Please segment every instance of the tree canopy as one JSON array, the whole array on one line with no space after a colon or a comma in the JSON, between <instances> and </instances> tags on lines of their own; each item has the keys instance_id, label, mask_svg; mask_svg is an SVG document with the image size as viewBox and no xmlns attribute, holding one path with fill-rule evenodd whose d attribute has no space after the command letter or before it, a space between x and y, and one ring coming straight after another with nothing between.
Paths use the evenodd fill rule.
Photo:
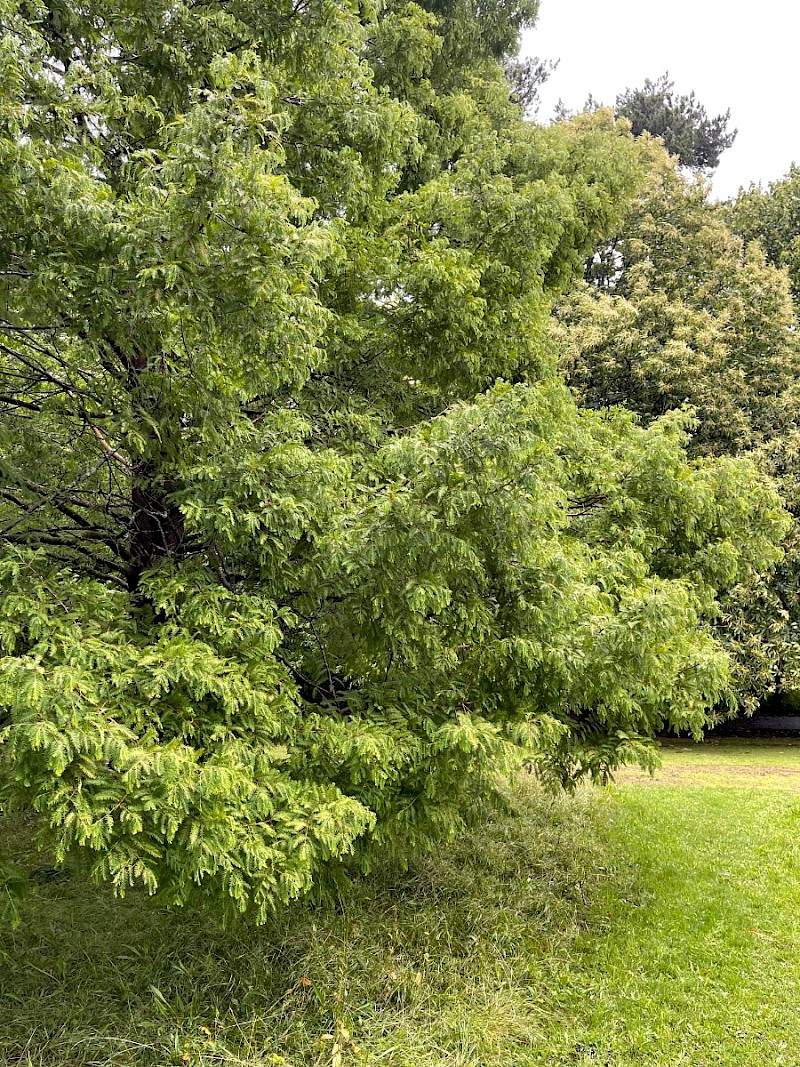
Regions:
<instances>
[{"instance_id":1,"label":"tree canopy","mask_svg":"<svg viewBox=\"0 0 800 1067\"><path fill-rule=\"evenodd\" d=\"M694 454L734 454L747 452L784 431L795 416L800 355L795 311L786 274L767 262L761 249L732 234L718 209L709 202L706 182L685 178L657 145L651 145L653 164L647 184L631 208L620 231L588 260L584 279L559 303L557 336L562 368L582 403L595 408L621 403L648 420L688 403L700 419L691 443Z\"/></svg>"},{"instance_id":2,"label":"tree canopy","mask_svg":"<svg viewBox=\"0 0 800 1067\"><path fill-rule=\"evenodd\" d=\"M650 179L631 209L620 232L588 261L584 278L559 302L554 325L565 375L581 403L597 408L621 404L649 423L667 411L688 405L697 418L689 449L693 455L748 455L777 482L795 516L797 476L794 467L800 353L796 315L786 272L767 262L760 246L745 243L728 228L719 207L710 203L704 181L687 179L655 145ZM748 710L777 688L794 688L800 675L798 631L796 528L789 536L787 557L770 580L755 576L726 595L715 632L731 653L736 666L737 700Z\"/></svg>"},{"instance_id":3,"label":"tree canopy","mask_svg":"<svg viewBox=\"0 0 800 1067\"><path fill-rule=\"evenodd\" d=\"M0 803L38 812L37 832L59 862L75 855L120 891L138 884L175 906L199 896L260 918L354 853L362 868L454 831L521 743L534 746L542 766L560 780L605 772L666 726L697 730L729 685L728 656L704 625L723 591L775 564L786 520L777 496L747 459L686 460L690 414L668 414L645 427L625 411L580 411L559 377L549 311L599 243L618 230L648 171L647 152L608 111L543 128L524 122L499 64L536 6L390 3L378 9L330 0L121 3L0 0L0 545Z\"/></svg>"},{"instance_id":4,"label":"tree canopy","mask_svg":"<svg viewBox=\"0 0 800 1067\"><path fill-rule=\"evenodd\" d=\"M674 93L674 84L666 73L654 81L646 79L643 86L637 89L628 88L617 97L615 110L618 115L630 121L634 135L639 136L645 131L662 139L669 153L678 157L682 166L703 172L713 171L717 167L721 153L733 145L737 132L734 128L729 132L730 110L711 119L693 91L682 95Z\"/></svg>"},{"instance_id":5,"label":"tree canopy","mask_svg":"<svg viewBox=\"0 0 800 1067\"><path fill-rule=\"evenodd\" d=\"M766 190L756 186L740 191L738 196L727 206L727 215L732 228L748 241L758 241L772 263L785 267L789 275L795 300L800 300L800 167L792 165L786 176L770 184Z\"/></svg>"}]
</instances>

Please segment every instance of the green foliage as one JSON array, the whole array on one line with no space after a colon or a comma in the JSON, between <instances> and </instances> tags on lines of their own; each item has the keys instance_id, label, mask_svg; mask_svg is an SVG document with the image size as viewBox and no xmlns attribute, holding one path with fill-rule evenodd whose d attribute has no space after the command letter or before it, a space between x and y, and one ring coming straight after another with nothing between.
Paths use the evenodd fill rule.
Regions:
<instances>
[{"instance_id":1,"label":"green foliage","mask_svg":"<svg viewBox=\"0 0 800 1067\"><path fill-rule=\"evenodd\" d=\"M797 524L800 519L800 456L796 422L797 405L795 386L788 409L791 421L781 434L763 443L759 449L759 462L775 481L795 522L787 542L785 558L772 581L759 587L749 599L747 614L753 618L753 625L743 629L742 638L754 646L753 634L762 632L768 653L761 661L771 666L774 687L779 687L785 695L800 689L800 603L797 598L800 585L800 542ZM736 199L724 206L724 214L731 227L748 242L748 253L759 255L762 248L769 262L783 269L788 276L796 314L800 292L800 171L793 165L787 176L771 184L767 190L756 187L741 191Z\"/></svg>"},{"instance_id":2,"label":"green foliage","mask_svg":"<svg viewBox=\"0 0 800 1067\"><path fill-rule=\"evenodd\" d=\"M800 689L800 526L800 437L794 425L779 436L761 446L754 457L761 468L772 478L793 521L785 541L784 557L769 580L762 579L742 589L733 591L733 609L730 613L736 639L746 642L747 654L742 660L755 668L753 678L763 677L769 684L764 686L764 692L779 691L784 699Z\"/></svg>"},{"instance_id":3,"label":"green foliage","mask_svg":"<svg viewBox=\"0 0 800 1067\"><path fill-rule=\"evenodd\" d=\"M558 66L558 61L543 60L538 57L517 58L513 57L504 57L503 64L504 73L512 91L512 100L520 106L526 115L533 116L538 109L541 88Z\"/></svg>"},{"instance_id":4,"label":"green foliage","mask_svg":"<svg viewBox=\"0 0 800 1067\"><path fill-rule=\"evenodd\" d=\"M790 276L794 300L800 299L800 168L793 164L786 176L770 184L766 190L753 186L746 190L740 190L739 195L725 207L732 228L748 241L757 241L764 250L770 262L785 268Z\"/></svg>"},{"instance_id":5,"label":"green foliage","mask_svg":"<svg viewBox=\"0 0 800 1067\"><path fill-rule=\"evenodd\" d=\"M647 420L688 403L700 418L692 446L694 453L738 454L778 435L792 421L796 407L794 387L800 370L797 322L785 273L766 263L762 251L732 235L709 198L704 182L686 180L655 147L650 181L613 241L603 244L587 266L585 282L559 303L557 334L563 371L582 403L597 407L623 403Z\"/></svg>"},{"instance_id":6,"label":"green foliage","mask_svg":"<svg viewBox=\"0 0 800 1067\"><path fill-rule=\"evenodd\" d=\"M0 1061L35 1067L182 1067L359 1067L376 1064L392 1067L588 1067L672 1067L680 1063L743 1067L794 1062L800 1054L796 994L800 963L792 948L800 934L797 823L800 746L758 744L714 743L665 745L661 775L637 775L638 784L557 797L542 795L532 776L523 776L500 812L413 864L405 876L390 867L354 883L332 902L298 902L256 931L242 926L223 932L203 914L166 914L133 892L123 903L73 877L46 869L31 849L27 824L0 821L3 843L33 875L19 929L5 933L0 961Z\"/></svg>"},{"instance_id":7,"label":"green foliage","mask_svg":"<svg viewBox=\"0 0 800 1067\"><path fill-rule=\"evenodd\" d=\"M376 11L327 2L265 7L255 2L37 5L0 0L0 216L3 313L0 322L0 793L4 807L34 809L41 841L61 864L76 856L120 893L137 884L177 907L198 896L260 920L353 856L362 869L451 835L494 787L498 769L532 743L560 778L603 773L664 725L698 731L728 682L726 654L698 626L722 591L771 565L785 523L777 501L747 462L687 463L681 418L641 429L630 416L580 413L557 375L549 319L552 302L622 215L644 178L642 151L607 111L545 129L524 123L498 62L535 6L495 4L486 20L464 4L431 10L404 3Z\"/></svg>"},{"instance_id":8,"label":"green foliage","mask_svg":"<svg viewBox=\"0 0 800 1067\"><path fill-rule=\"evenodd\" d=\"M559 305L555 327L565 375L581 402L600 409L621 403L649 422L671 409L689 405L698 418L690 446L693 454L736 455L748 452L778 484L793 514L796 488L788 453L793 453L800 357L796 316L786 273L766 261L758 244L745 245L727 228L719 211L708 202L705 183L687 180L655 149L650 181L614 241L602 246L587 265L586 278ZM787 542L787 558L772 578L756 577L726 593L716 630L733 656L739 701L749 708L763 695L796 683L798 664L795 541L794 527Z\"/></svg>"},{"instance_id":9,"label":"green foliage","mask_svg":"<svg viewBox=\"0 0 800 1067\"><path fill-rule=\"evenodd\" d=\"M689 95L675 95L674 86L667 72L654 82L647 78L641 89L627 89L617 97L615 110L618 115L631 121L633 135L638 136L646 131L662 139L668 152L678 158L682 166L702 172L712 172L718 165L720 155L733 144L738 130L727 131L730 110L711 119L692 91Z\"/></svg>"}]
</instances>

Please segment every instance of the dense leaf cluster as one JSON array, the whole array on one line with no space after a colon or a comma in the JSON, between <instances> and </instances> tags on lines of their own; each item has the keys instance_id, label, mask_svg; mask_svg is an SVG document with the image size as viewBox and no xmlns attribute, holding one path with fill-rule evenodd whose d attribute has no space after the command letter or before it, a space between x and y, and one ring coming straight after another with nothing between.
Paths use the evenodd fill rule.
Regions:
<instances>
[{"instance_id":1,"label":"dense leaf cluster","mask_svg":"<svg viewBox=\"0 0 800 1067\"><path fill-rule=\"evenodd\" d=\"M786 274L765 261L764 252L734 235L709 199L706 183L686 179L656 145L648 184L627 216L623 228L586 263L585 279L559 304L557 333L562 369L582 403L595 408L621 403L649 420L686 403L692 406L700 420L691 442L694 454L741 454L777 436L791 424L797 409L797 384L800 362L796 315Z\"/></svg>"},{"instance_id":2,"label":"dense leaf cluster","mask_svg":"<svg viewBox=\"0 0 800 1067\"><path fill-rule=\"evenodd\" d=\"M759 588L740 613L740 617L749 620L748 637L752 648L754 634L764 634L761 662L769 662L780 690L794 700L800 687L800 542L798 534L800 515L800 442L797 431L798 407L796 401L790 404L773 437L762 444L758 452L758 461L775 481L794 522L786 543L786 553L772 580ZM756 186L741 190L737 198L723 207L724 216L733 230L744 238L749 247L764 251L769 262L782 270L788 278L796 317L800 295L800 170L793 164L786 176L770 184L766 190ZM797 324L795 320L790 328L796 337Z\"/></svg>"},{"instance_id":3,"label":"dense leaf cluster","mask_svg":"<svg viewBox=\"0 0 800 1067\"><path fill-rule=\"evenodd\" d=\"M800 299L800 167L794 163L786 176L772 183L765 189L755 185L741 192L725 209L732 229L748 241L757 241L765 252L770 262L785 268L790 276L794 300Z\"/></svg>"},{"instance_id":4,"label":"dense leaf cluster","mask_svg":"<svg viewBox=\"0 0 800 1067\"><path fill-rule=\"evenodd\" d=\"M597 409L621 403L648 423L668 410L689 405L699 419L689 447L693 455L748 455L776 481L791 512L797 515L796 432L800 354L796 313L786 272L767 261L759 244L745 243L730 231L719 208L709 203L706 183L685 178L655 147L650 179L614 240L602 245L588 263L584 278L559 305L554 327L561 353L562 369L581 402ZM728 592L715 629L734 659L737 701L751 710L767 693L796 686L800 664L798 637L796 530L788 535L786 559L771 577L757 576Z\"/></svg>"}]
</instances>

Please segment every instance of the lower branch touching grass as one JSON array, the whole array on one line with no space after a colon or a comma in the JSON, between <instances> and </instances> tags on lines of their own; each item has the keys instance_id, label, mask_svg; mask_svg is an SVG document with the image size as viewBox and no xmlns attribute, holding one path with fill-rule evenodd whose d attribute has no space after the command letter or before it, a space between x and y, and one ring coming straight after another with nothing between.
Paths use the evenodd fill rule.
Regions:
<instances>
[{"instance_id":1,"label":"lower branch touching grass","mask_svg":"<svg viewBox=\"0 0 800 1067\"><path fill-rule=\"evenodd\" d=\"M200 913L167 914L135 892L119 903L105 889L87 890L79 878L45 878L30 848L31 825L0 822L6 854L19 866L38 873L22 906L23 924L6 938L0 965L0 1061L45 1067L105 1063L139 1067L173 1064L305 1067L389 1064L393 1067L567 1067L701 1064L740 1067L798 1062L800 1043L796 999L800 929L795 903L800 880L796 834L798 801L778 773L756 792L739 779L672 785L666 771L680 764L695 768L706 751L717 767L771 769L797 759L797 749L773 747L763 756L751 745L674 746L666 752L662 789L632 783L556 796L542 793L531 776L524 776L503 810L404 873L390 868L354 883L326 903L298 902L260 928L221 930Z\"/></svg>"}]
</instances>

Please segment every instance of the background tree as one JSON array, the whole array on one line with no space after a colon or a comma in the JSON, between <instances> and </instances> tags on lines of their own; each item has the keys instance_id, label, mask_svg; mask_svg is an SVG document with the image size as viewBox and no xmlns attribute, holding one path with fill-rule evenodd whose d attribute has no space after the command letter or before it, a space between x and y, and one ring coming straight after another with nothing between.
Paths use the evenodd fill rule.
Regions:
<instances>
[{"instance_id":1,"label":"background tree","mask_svg":"<svg viewBox=\"0 0 800 1067\"><path fill-rule=\"evenodd\" d=\"M584 279L559 306L557 333L562 369L582 402L594 408L623 403L648 421L684 404L692 405L700 421L691 443L693 454L739 454L781 433L791 422L796 412L795 385L800 364L795 315L786 274L767 263L759 248L747 246L729 230L717 208L709 202L705 183L685 178L657 145L651 145L653 164L647 186L627 216L623 229L587 262Z\"/></svg>"},{"instance_id":2,"label":"background tree","mask_svg":"<svg viewBox=\"0 0 800 1067\"><path fill-rule=\"evenodd\" d=\"M563 371L581 403L600 409L619 404L636 412L646 424L672 410L688 404L698 418L689 448L691 455L751 455L782 487L788 501L796 500L795 477L788 475L787 455L792 453L798 406L797 383L800 364L797 323L786 273L768 263L758 245L746 245L728 229L718 208L710 203L705 182L686 179L655 145L650 179L618 235L588 261L585 278L559 305L554 326L561 353ZM800 665L794 548L796 533L791 532L787 560L770 579L758 578L735 589L725 598L716 631L734 657L740 703L749 708L778 687L794 688Z\"/></svg>"},{"instance_id":3,"label":"background tree","mask_svg":"<svg viewBox=\"0 0 800 1067\"><path fill-rule=\"evenodd\" d=\"M503 60L504 73L512 91L512 100L520 106L527 117L534 117L538 109L541 88L558 66L558 61L543 60L538 57L521 58L507 55Z\"/></svg>"},{"instance_id":4,"label":"background tree","mask_svg":"<svg viewBox=\"0 0 800 1067\"><path fill-rule=\"evenodd\" d=\"M463 5L388 4L378 13L337 3L121 3L0 0L0 212L2 292L0 319L0 798L39 813L38 832L59 863L75 855L120 891L136 883L177 906L199 895L261 918L355 851L362 866L451 833L491 787L501 761L527 738L559 778L603 773L666 724L696 730L727 685L727 656L697 622L715 608L717 592L774 562L784 520L776 497L747 462L685 463L685 419L671 417L643 429L627 414L580 413L556 373L549 308L605 233L614 232L645 174L639 146L604 112L545 130L523 122L499 65L533 6L497 3L487 14Z\"/></svg>"},{"instance_id":5,"label":"background tree","mask_svg":"<svg viewBox=\"0 0 800 1067\"><path fill-rule=\"evenodd\" d=\"M797 487L800 474L800 453L797 435L797 403L791 405L791 421L782 433L763 443L758 454L760 464L775 479L794 522L787 544L786 555L769 587L773 595L762 595L758 601L764 634L778 634L777 648L780 655L780 691L792 700L796 700L800 684L800 604L797 599L800 588L800 539L797 532L800 519L800 494ZM800 299L800 170L794 164L785 177L770 184L767 190L752 186L723 207L724 216L733 230L744 238L748 245L765 252L768 262L784 269L789 279L796 315Z\"/></svg>"},{"instance_id":6,"label":"background tree","mask_svg":"<svg viewBox=\"0 0 800 1067\"><path fill-rule=\"evenodd\" d=\"M713 171L718 165L720 155L733 144L737 133L735 129L729 132L730 110L711 119L692 91L687 96L674 93L674 85L666 72L654 82L647 78L642 88L626 90L617 97L615 110L618 116L627 118L631 122L633 134L637 137L646 131L662 139L669 154L678 156L682 166L704 172Z\"/></svg>"},{"instance_id":7,"label":"background tree","mask_svg":"<svg viewBox=\"0 0 800 1067\"><path fill-rule=\"evenodd\" d=\"M765 251L770 262L786 268L790 278L795 301L800 300L800 168L793 164L785 177L770 184L767 190L754 186L740 192L736 198L726 206L726 215L732 228L747 241L757 241Z\"/></svg>"}]
</instances>

